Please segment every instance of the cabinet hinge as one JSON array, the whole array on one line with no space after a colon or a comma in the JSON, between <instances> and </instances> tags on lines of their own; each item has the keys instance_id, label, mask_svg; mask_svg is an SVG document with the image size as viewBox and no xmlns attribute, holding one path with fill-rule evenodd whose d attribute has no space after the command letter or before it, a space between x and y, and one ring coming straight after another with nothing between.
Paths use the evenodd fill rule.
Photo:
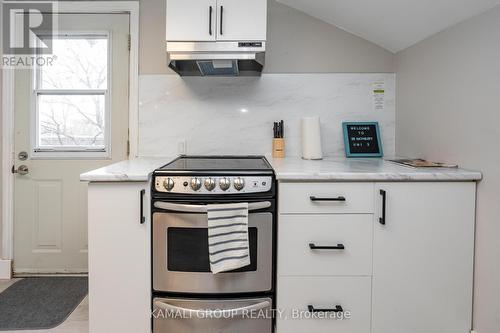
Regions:
<instances>
[{"instance_id":1,"label":"cabinet hinge","mask_svg":"<svg viewBox=\"0 0 500 333\"><path fill-rule=\"evenodd\" d=\"M131 49L131 36L129 33L128 38L128 45L127 43L128 47L129 52Z\"/></svg>"}]
</instances>

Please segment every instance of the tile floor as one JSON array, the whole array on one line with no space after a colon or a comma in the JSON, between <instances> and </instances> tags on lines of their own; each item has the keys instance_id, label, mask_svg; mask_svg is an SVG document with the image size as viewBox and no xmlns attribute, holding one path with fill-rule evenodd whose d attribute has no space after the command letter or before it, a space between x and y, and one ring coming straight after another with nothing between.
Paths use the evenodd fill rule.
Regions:
<instances>
[{"instance_id":1,"label":"tile floor","mask_svg":"<svg viewBox=\"0 0 500 333\"><path fill-rule=\"evenodd\" d=\"M19 330L13 331L2 331L2 333L88 333L88 297L85 297L81 303L77 307L63 323L57 327L52 329L46 330L29 330L23 331ZM1 292L20 279L13 279L11 280L0 280L0 292Z\"/></svg>"}]
</instances>

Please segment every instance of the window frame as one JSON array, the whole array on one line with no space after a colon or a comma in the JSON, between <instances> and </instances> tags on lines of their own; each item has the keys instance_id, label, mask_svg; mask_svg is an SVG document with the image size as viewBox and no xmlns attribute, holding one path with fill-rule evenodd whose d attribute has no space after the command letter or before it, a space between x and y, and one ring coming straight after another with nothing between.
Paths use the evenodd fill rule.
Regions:
<instances>
[{"instance_id":1,"label":"window frame","mask_svg":"<svg viewBox=\"0 0 500 333\"><path fill-rule=\"evenodd\" d=\"M107 89L40 89L40 67L36 66L32 69L31 78L31 116L30 141L31 157L34 159L110 159L112 155L111 111L112 81L112 35L110 31L68 31L63 32L59 31L53 38L56 39L101 38L107 40ZM87 95L104 95L104 148L94 148L82 146L70 146L60 147L56 146L40 147L38 143L40 138L39 125L39 108L38 97L45 95L74 95L78 96Z\"/></svg>"}]
</instances>

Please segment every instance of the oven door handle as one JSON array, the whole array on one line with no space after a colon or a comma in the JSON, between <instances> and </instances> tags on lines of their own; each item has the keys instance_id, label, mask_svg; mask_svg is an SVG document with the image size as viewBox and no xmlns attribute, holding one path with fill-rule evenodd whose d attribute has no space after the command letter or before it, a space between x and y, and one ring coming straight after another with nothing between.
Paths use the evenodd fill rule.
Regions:
<instances>
[{"instance_id":1,"label":"oven door handle","mask_svg":"<svg viewBox=\"0 0 500 333\"><path fill-rule=\"evenodd\" d=\"M231 317L240 317L244 315L248 315L249 312L263 309L270 307L271 303L269 301L265 301L248 306L239 308L220 310L222 309L210 310L202 310L190 309L176 306L160 301L155 301L154 303L156 307L160 308L161 310L173 312L180 312L184 315L193 316L191 317L201 319L205 318L209 319L215 315L219 318L226 318L231 319Z\"/></svg>"},{"instance_id":2,"label":"oven door handle","mask_svg":"<svg viewBox=\"0 0 500 333\"><path fill-rule=\"evenodd\" d=\"M207 213L207 205L198 205L180 204L168 202L155 202L153 207L160 209L178 212L191 213ZM248 210L250 211L263 209L271 207L271 202L267 201L261 202L253 202L248 204Z\"/></svg>"}]
</instances>

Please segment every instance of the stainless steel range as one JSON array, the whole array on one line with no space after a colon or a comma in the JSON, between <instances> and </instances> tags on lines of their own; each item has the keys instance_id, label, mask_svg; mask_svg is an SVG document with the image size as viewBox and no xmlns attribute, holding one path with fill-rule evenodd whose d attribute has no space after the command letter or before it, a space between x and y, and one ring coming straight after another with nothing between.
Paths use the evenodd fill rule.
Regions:
<instances>
[{"instance_id":1,"label":"stainless steel range","mask_svg":"<svg viewBox=\"0 0 500 333\"><path fill-rule=\"evenodd\" d=\"M182 156L154 172L152 182L152 283L153 307L156 314L161 315L153 320L154 333L239 332L273 332L273 322L271 317L251 318L251 314L256 312L270 314L274 306L275 279L276 191L274 172L264 157L256 156ZM210 270L208 243L207 204L248 202L248 237L250 257L250 265L228 272L212 274Z\"/></svg>"}]
</instances>

